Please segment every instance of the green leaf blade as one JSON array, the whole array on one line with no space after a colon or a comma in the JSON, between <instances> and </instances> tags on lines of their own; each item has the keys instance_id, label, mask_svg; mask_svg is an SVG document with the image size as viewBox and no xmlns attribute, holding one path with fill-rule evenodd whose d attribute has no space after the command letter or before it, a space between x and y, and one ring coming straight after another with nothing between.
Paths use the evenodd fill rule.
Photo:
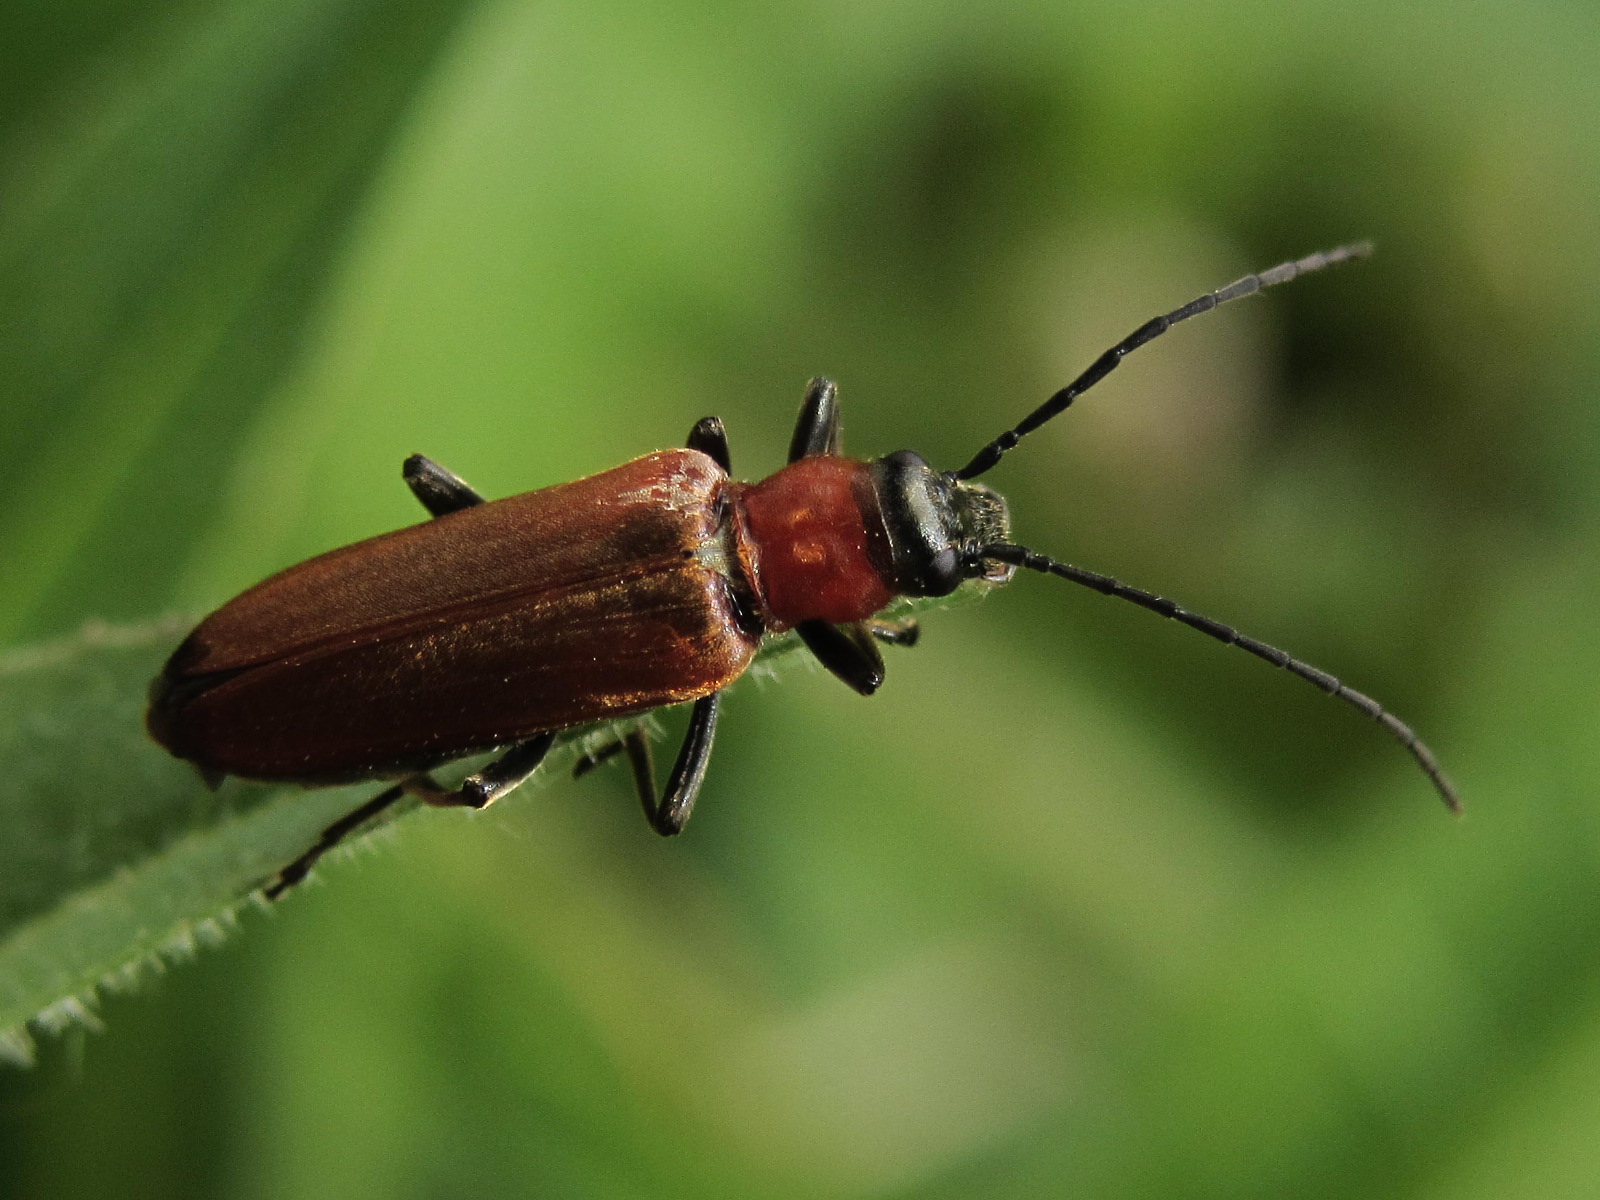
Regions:
<instances>
[{"instance_id":1,"label":"green leaf blade","mask_svg":"<svg viewBox=\"0 0 1600 1200\"><path fill-rule=\"evenodd\" d=\"M98 988L115 985L223 930L264 879L300 851L333 816L354 806L369 787L311 791L230 781L215 793L143 733L145 689L183 633L183 623L165 622L134 628L89 627L74 639L0 657L0 825L8 834L0 843L0 1048L17 1058L29 1044L22 1030L32 1020L47 1029L60 1018L86 1013Z\"/></svg>"}]
</instances>

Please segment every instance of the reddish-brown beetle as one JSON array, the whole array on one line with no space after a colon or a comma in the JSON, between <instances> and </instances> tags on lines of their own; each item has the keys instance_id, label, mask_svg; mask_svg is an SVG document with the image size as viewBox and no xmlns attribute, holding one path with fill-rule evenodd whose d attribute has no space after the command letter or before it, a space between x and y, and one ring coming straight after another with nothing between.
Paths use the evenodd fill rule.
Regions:
<instances>
[{"instance_id":1,"label":"reddish-brown beetle","mask_svg":"<svg viewBox=\"0 0 1600 1200\"><path fill-rule=\"evenodd\" d=\"M972 480L1115 368L1123 357L1192 315L1371 250L1361 243L1250 275L1143 325L957 472L939 473L909 450L867 462L841 457L836 386L821 378L809 385L785 468L756 485L731 480L726 436L716 417L697 423L685 449L654 453L583 480L487 503L462 480L419 454L406 461L403 477L434 520L319 556L254 586L203 621L176 651L153 686L148 728L157 741L215 782L227 775L319 785L385 777L402 780L335 824L266 889L274 897L299 880L327 850L408 791L433 804L484 807L532 775L562 730L630 718L662 706L693 701L689 730L663 794L658 796L646 738L637 728L578 761L578 774L619 750L628 752L648 821L659 834L677 834L688 819L707 766L722 690L747 669L763 636L793 629L826 668L863 695L877 690L885 670L874 640L912 644L916 624L874 619L897 597L945 596L971 578L1003 583L1020 567L1048 573L1140 605L1294 673L1377 720L1406 747L1453 810L1457 795L1429 750L1405 723L1326 673L1172 602L1012 544L1003 498ZM502 755L450 792L426 773L446 761L501 747Z\"/></svg>"}]
</instances>

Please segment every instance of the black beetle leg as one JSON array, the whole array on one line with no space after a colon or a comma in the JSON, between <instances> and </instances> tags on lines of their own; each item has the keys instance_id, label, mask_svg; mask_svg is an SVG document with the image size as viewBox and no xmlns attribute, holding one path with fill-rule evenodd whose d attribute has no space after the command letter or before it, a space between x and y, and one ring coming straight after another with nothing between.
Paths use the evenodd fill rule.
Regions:
<instances>
[{"instance_id":1,"label":"black beetle leg","mask_svg":"<svg viewBox=\"0 0 1600 1200\"><path fill-rule=\"evenodd\" d=\"M866 622L868 632L875 638L884 643L908 648L916 645L920 637L920 625L915 619L907 619L887 621L870 620Z\"/></svg>"},{"instance_id":2,"label":"black beetle leg","mask_svg":"<svg viewBox=\"0 0 1600 1200\"><path fill-rule=\"evenodd\" d=\"M699 421L691 430L686 441L687 448L707 454L726 472L731 472L731 456L725 428L719 417L709 416Z\"/></svg>"},{"instance_id":3,"label":"black beetle leg","mask_svg":"<svg viewBox=\"0 0 1600 1200\"><path fill-rule=\"evenodd\" d=\"M634 727L626 733L582 756L574 763L573 778L580 778L598 766L625 751L628 757L636 791L648 822L654 829L660 805L655 780L654 764L649 737L642 727Z\"/></svg>"},{"instance_id":4,"label":"black beetle leg","mask_svg":"<svg viewBox=\"0 0 1600 1200\"><path fill-rule=\"evenodd\" d=\"M466 778L458 788L451 790L441 789L426 773L404 780L401 787L432 806L484 808L520 785L536 771L555 742L556 734L549 731L515 744L479 771Z\"/></svg>"},{"instance_id":5,"label":"black beetle leg","mask_svg":"<svg viewBox=\"0 0 1600 1200\"><path fill-rule=\"evenodd\" d=\"M287 890L303 880L320 858L335 847L346 837L401 798L405 791L404 786L396 785L380 793L355 810L326 827L313 845L297 858L281 869L275 881L262 890L266 899L275 901Z\"/></svg>"},{"instance_id":6,"label":"black beetle leg","mask_svg":"<svg viewBox=\"0 0 1600 1200\"><path fill-rule=\"evenodd\" d=\"M668 779L665 795L658 797L650 742L643 730L637 727L579 758L574 767L574 777L581 776L622 751L627 753L642 808L652 829L665 837L678 834L688 820L704 778L713 742L720 706L720 693L713 693L694 702L686 736Z\"/></svg>"},{"instance_id":7,"label":"black beetle leg","mask_svg":"<svg viewBox=\"0 0 1600 1200\"><path fill-rule=\"evenodd\" d=\"M627 752L637 794L648 821L654 827L659 805L655 780L653 758L649 738L644 729L636 726L624 734L579 757L573 766L573 778L580 778L620 753Z\"/></svg>"},{"instance_id":8,"label":"black beetle leg","mask_svg":"<svg viewBox=\"0 0 1600 1200\"><path fill-rule=\"evenodd\" d=\"M512 746L502 755L465 780L459 789L452 791L441 788L426 774L411 777L387 789L326 828L312 847L281 870L276 880L263 890L267 899L276 900L288 889L304 879L316 862L348 836L409 792L434 805L482 808L515 788L534 772L548 753L557 736L554 732L541 734Z\"/></svg>"},{"instance_id":9,"label":"black beetle leg","mask_svg":"<svg viewBox=\"0 0 1600 1200\"><path fill-rule=\"evenodd\" d=\"M872 695L883 682L885 670L884 663L866 623L860 621L838 626L819 620L800 622L795 631L825 668L862 695Z\"/></svg>"},{"instance_id":10,"label":"black beetle leg","mask_svg":"<svg viewBox=\"0 0 1600 1200\"><path fill-rule=\"evenodd\" d=\"M405 481L416 497L433 516L437 517L482 503L485 499L462 479L424 455L414 454L404 461L402 472Z\"/></svg>"},{"instance_id":11,"label":"black beetle leg","mask_svg":"<svg viewBox=\"0 0 1600 1200\"><path fill-rule=\"evenodd\" d=\"M635 728L625 735L618 736L597 748L580 755L574 763L571 777L577 780L625 750L630 739L644 736L642 730Z\"/></svg>"},{"instance_id":12,"label":"black beetle leg","mask_svg":"<svg viewBox=\"0 0 1600 1200\"><path fill-rule=\"evenodd\" d=\"M841 440L839 409L837 399L837 384L825 378L817 377L809 381L797 424L791 442L787 461L792 463L806 457L839 454Z\"/></svg>"}]
</instances>

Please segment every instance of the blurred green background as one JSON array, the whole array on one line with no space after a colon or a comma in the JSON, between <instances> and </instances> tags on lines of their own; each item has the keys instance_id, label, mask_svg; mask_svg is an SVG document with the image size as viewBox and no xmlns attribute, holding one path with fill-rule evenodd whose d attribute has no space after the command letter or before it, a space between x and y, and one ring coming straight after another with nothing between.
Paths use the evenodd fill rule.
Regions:
<instances>
[{"instance_id":1,"label":"blurred green background","mask_svg":"<svg viewBox=\"0 0 1600 1200\"><path fill-rule=\"evenodd\" d=\"M562 0L18 0L0 9L0 439L9 487L0 526L0 643L29 644L101 619L206 610L278 567L419 518L397 466L420 449L496 496L569 479L681 440L699 416L721 414L745 477L777 467L808 375L841 380L849 448L869 455L909 446L952 468L1142 320L1255 268L1363 236L1377 257L1226 309L1157 342L993 473L1028 544L1163 592L1329 668L1410 718L1447 761L1470 811L1452 823L1402 752L1355 714L1257 662L1136 610L1039 577L931 619L870 702L803 666L736 690L693 826L673 843L647 833L620 769L526 791L481 817L421 814L192 963L100 1008L105 1030L47 1042L36 1070L0 1072L0 1197L470 1197L1590 1197L1600 1194L1600 702L1600 354L1600 15L1580 2L1195 4L588 4Z\"/></svg>"}]
</instances>

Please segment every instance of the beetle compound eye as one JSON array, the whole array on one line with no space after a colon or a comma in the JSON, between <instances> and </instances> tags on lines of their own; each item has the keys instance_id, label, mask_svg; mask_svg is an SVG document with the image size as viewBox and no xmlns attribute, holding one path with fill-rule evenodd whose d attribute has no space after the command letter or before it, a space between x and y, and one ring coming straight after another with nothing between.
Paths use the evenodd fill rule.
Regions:
<instances>
[{"instance_id":1,"label":"beetle compound eye","mask_svg":"<svg viewBox=\"0 0 1600 1200\"><path fill-rule=\"evenodd\" d=\"M954 591L962 582L961 557L954 547L948 546L932 555L927 564L927 594L937 596Z\"/></svg>"}]
</instances>

